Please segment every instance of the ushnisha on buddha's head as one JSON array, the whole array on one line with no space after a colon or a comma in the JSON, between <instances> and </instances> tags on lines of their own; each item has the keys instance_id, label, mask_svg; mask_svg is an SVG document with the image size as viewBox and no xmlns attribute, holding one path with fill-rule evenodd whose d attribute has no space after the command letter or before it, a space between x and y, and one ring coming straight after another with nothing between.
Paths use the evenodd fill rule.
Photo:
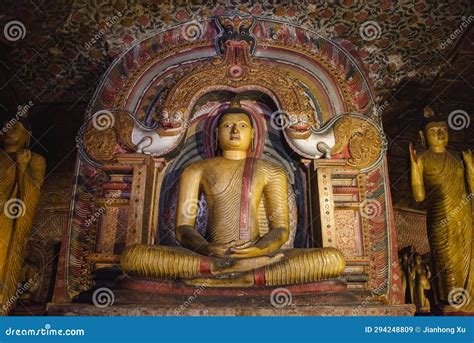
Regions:
<instances>
[{"instance_id":1,"label":"ushnisha on buddha's head","mask_svg":"<svg viewBox=\"0 0 474 343\"><path fill-rule=\"evenodd\" d=\"M435 149L444 149L448 143L449 136L447 123L444 118L435 116L433 111L430 107L426 107L424 111L425 120L423 125L424 129L420 133L422 140L427 146L427 148Z\"/></svg>"},{"instance_id":2,"label":"ushnisha on buddha's head","mask_svg":"<svg viewBox=\"0 0 474 343\"><path fill-rule=\"evenodd\" d=\"M220 116L217 128L217 137L219 146L224 152L231 151L246 152L251 148L253 139L254 131L251 119L249 113L240 107L240 104L232 103L230 108L224 111Z\"/></svg>"},{"instance_id":3,"label":"ushnisha on buddha's head","mask_svg":"<svg viewBox=\"0 0 474 343\"><path fill-rule=\"evenodd\" d=\"M0 137L2 147L6 150L16 151L20 149L24 148L28 146L31 132L27 123L27 122L16 121L15 123L7 122L5 125L6 130L2 131L2 135Z\"/></svg>"}]
</instances>

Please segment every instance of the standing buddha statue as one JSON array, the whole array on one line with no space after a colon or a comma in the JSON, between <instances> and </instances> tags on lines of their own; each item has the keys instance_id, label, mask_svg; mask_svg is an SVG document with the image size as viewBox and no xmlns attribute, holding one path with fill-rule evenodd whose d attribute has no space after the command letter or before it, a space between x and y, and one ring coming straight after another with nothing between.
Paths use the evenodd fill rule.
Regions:
<instances>
[{"instance_id":1,"label":"standing buddha statue","mask_svg":"<svg viewBox=\"0 0 474 343\"><path fill-rule=\"evenodd\" d=\"M21 280L26 243L32 229L33 221L40 194L40 190L44 179L46 166L44 158L28 149L29 141L31 134L28 124L24 120L15 122L8 130L3 130L0 138L2 145L0 152L0 275L0 309L3 314L7 314L11 311L16 299L15 295L17 290L18 284Z\"/></svg>"},{"instance_id":2,"label":"standing buddha statue","mask_svg":"<svg viewBox=\"0 0 474 343\"><path fill-rule=\"evenodd\" d=\"M431 290L431 286L429 280L431 276L431 272L428 263L423 263L423 257L416 252L414 259L414 265L412 271L412 278L414 282L414 286L415 290L414 295L414 300L413 302L416 306L418 312L430 312L430 302L427 293Z\"/></svg>"},{"instance_id":3,"label":"standing buddha statue","mask_svg":"<svg viewBox=\"0 0 474 343\"><path fill-rule=\"evenodd\" d=\"M418 202L428 200L427 213L427 221L428 237L432 256L437 273L440 280L440 287L438 294L444 312L458 311L469 312L474 312L474 302L472 298L474 287L474 274L473 233L471 196L474 188L474 167L471 150L465 151L462 159L453 151L447 149L448 139L448 126L445 120L433 115L432 109L426 108L425 112L426 120L423 131L419 132L428 149L418 156L410 143L411 173L411 180L413 197Z\"/></svg>"}]
</instances>

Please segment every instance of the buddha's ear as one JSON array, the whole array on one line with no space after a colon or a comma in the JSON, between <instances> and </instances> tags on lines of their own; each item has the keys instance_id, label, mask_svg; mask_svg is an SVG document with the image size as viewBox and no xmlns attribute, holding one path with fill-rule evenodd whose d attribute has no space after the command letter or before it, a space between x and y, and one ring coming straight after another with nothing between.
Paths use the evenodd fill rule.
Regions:
<instances>
[{"instance_id":1,"label":"buddha's ear","mask_svg":"<svg viewBox=\"0 0 474 343\"><path fill-rule=\"evenodd\" d=\"M424 148L426 149L426 143L425 136L423 130L419 130L419 135L421 139L421 142Z\"/></svg>"}]
</instances>

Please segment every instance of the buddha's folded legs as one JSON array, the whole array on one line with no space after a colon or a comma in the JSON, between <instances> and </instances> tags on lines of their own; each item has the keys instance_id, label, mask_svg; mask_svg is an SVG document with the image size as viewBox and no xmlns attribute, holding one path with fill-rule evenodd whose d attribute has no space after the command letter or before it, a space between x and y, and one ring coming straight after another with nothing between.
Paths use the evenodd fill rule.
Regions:
<instances>
[{"instance_id":1,"label":"buddha's folded legs","mask_svg":"<svg viewBox=\"0 0 474 343\"><path fill-rule=\"evenodd\" d=\"M304 283L333 278L340 276L344 270L345 266L345 259L342 253L338 250L334 248L322 248L318 249L292 249L282 250L287 258L283 261L270 265L255 272L257 285L283 285Z\"/></svg>"},{"instance_id":2,"label":"buddha's folded legs","mask_svg":"<svg viewBox=\"0 0 474 343\"><path fill-rule=\"evenodd\" d=\"M203 256L182 248L176 247L141 245L134 245L127 248L122 256L121 262L122 268L126 273L147 278L170 279L180 279L189 284L205 284L209 286L219 286L224 287L262 285L285 285L310 282L338 277L343 271L345 266L345 260L342 254L336 249L331 248L313 249L291 249L281 250L276 254L270 257L261 257L244 259L218 258Z\"/></svg>"},{"instance_id":3,"label":"buddha's folded legs","mask_svg":"<svg viewBox=\"0 0 474 343\"><path fill-rule=\"evenodd\" d=\"M126 248L121 258L121 266L123 271L129 274L148 278L171 279L185 279L203 276L229 274L247 271L277 262L285 258L284 254L280 253L270 256L265 256L242 259L230 258L210 257L198 254L184 248L154 245L133 245Z\"/></svg>"},{"instance_id":4,"label":"buddha's folded legs","mask_svg":"<svg viewBox=\"0 0 474 343\"><path fill-rule=\"evenodd\" d=\"M121 257L121 267L124 272L134 275L149 278L172 279L185 278L189 278L207 274L210 258L202 256L184 248L163 246L145 245L131 245L126 248Z\"/></svg>"},{"instance_id":5,"label":"buddha's folded legs","mask_svg":"<svg viewBox=\"0 0 474 343\"><path fill-rule=\"evenodd\" d=\"M248 287L256 285L259 286L273 286L297 284L307 283L339 277L345 269L345 260L343 255L337 249L331 248L321 248L319 249L286 249L280 251L286 256L283 260L248 272L232 275L212 277L202 277L184 280L186 284L198 286L199 285L205 285L209 287Z\"/></svg>"}]
</instances>

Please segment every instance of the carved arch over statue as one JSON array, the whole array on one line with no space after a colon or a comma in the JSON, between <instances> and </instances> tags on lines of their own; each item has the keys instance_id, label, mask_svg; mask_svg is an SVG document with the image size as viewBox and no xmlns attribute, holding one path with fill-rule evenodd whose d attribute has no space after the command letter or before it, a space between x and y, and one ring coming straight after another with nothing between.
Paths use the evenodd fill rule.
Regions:
<instances>
[{"instance_id":1,"label":"carved arch over statue","mask_svg":"<svg viewBox=\"0 0 474 343\"><path fill-rule=\"evenodd\" d=\"M136 122L131 138L130 133L131 120L121 120L128 122L128 131L121 124L116 140L125 142L126 147L136 147L140 151L157 155L165 155L178 146L184 134L183 129L188 126L189 114L196 100L206 93L226 89L236 92L251 87L267 94L277 103L280 113L284 113L288 122L285 132L290 145L296 152L307 158L317 158L325 154L314 143L321 139L336 145L329 123L331 119L344 113L355 113L378 121L370 83L351 47L347 42L335 43L310 31L292 25L250 17L241 19L252 23L253 30L248 40L221 40L220 45L224 47L224 55L219 55L217 50L209 51L224 35L221 21L226 19L190 23L146 39L123 55L108 72L107 80L97 92L89 110L91 120L98 112L116 109L129 113ZM91 149L85 144L86 155L99 162L104 155L109 160L113 159L113 151L101 152L100 146ZM379 162L378 159L361 162L362 169ZM105 140L111 140L109 131L102 132ZM378 148L378 158L383 154L383 143ZM187 32L194 32L193 39L186 40ZM249 42L259 42L252 50ZM371 129L377 129L381 124L377 122ZM165 37L174 38L167 42ZM378 129L378 136L384 134Z\"/></svg>"},{"instance_id":2,"label":"carved arch over statue","mask_svg":"<svg viewBox=\"0 0 474 343\"><path fill-rule=\"evenodd\" d=\"M352 282L362 289L384 291L382 297L392 305L400 300L399 274L385 154L386 143L370 80L353 46L347 41L332 41L308 29L286 22L251 16L212 18L192 22L165 29L135 44L116 59L105 74L87 110L85 122L77 138L79 150L76 187L69 224L63 240L64 250L55 293L58 301L71 301L76 294L93 287L92 271L99 266L116 263L121 250L130 243L154 243L160 214L157 209L162 186L169 166L186 148L186 138L199 116L208 114L210 108L195 106L203 96L217 91L244 94L249 91L264 93L275 105L266 111L267 124L271 119L283 123L279 149L286 145L305 173L305 193L301 195L310 222L321 214L320 237L313 245L340 247L347 256ZM241 34L227 34L223 26L246 28ZM125 222L124 228L113 225L114 221ZM226 101L221 101L215 108L226 106ZM103 185L124 188L111 190Z\"/></svg>"}]
</instances>

